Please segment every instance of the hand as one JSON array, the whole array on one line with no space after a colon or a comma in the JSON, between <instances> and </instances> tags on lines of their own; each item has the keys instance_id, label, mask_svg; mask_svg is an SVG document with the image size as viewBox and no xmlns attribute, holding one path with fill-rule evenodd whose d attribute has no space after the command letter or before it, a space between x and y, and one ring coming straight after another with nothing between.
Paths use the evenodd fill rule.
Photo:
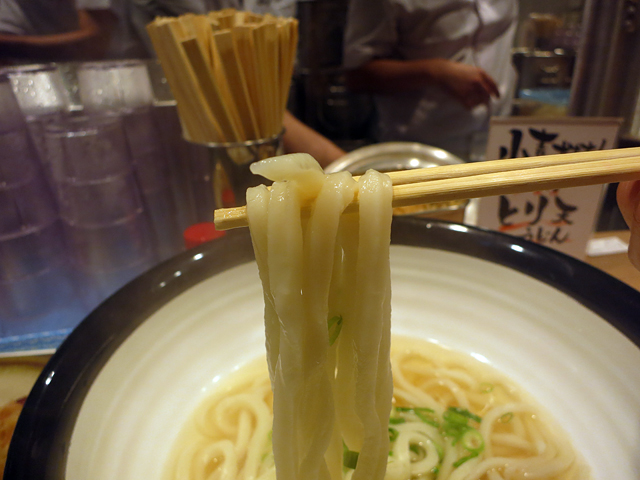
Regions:
<instances>
[{"instance_id":1,"label":"hand","mask_svg":"<svg viewBox=\"0 0 640 480\"><path fill-rule=\"evenodd\" d=\"M491 97L499 98L500 95L498 87L493 79L482 69L474 66L455 62L443 59L439 59L435 64L435 68L432 74L440 86L461 102L465 107L470 110L481 104L489 104Z\"/></svg>"},{"instance_id":2,"label":"hand","mask_svg":"<svg viewBox=\"0 0 640 480\"><path fill-rule=\"evenodd\" d=\"M617 201L621 212L626 222L630 229L631 234L628 254L631 262L634 266L640 270L640 180L625 182L619 184L617 191Z\"/></svg>"}]
</instances>

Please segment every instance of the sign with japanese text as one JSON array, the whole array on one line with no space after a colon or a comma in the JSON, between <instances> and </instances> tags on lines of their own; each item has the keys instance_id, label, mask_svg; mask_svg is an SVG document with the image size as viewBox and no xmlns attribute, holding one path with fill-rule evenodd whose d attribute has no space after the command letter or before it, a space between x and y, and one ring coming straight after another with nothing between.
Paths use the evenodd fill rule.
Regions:
<instances>
[{"instance_id":1,"label":"sign with japanese text","mask_svg":"<svg viewBox=\"0 0 640 480\"><path fill-rule=\"evenodd\" d=\"M599 185L517 194L512 194L480 199L478 206L477 225L526 239L558 250L581 259L586 256L586 247L594 229L605 187ZM609 149L615 147L621 120L613 118L587 118L573 117L551 118L512 117L501 119L493 119L491 123L485 159L518 158L543 155Z\"/></svg>"}]
</instances>

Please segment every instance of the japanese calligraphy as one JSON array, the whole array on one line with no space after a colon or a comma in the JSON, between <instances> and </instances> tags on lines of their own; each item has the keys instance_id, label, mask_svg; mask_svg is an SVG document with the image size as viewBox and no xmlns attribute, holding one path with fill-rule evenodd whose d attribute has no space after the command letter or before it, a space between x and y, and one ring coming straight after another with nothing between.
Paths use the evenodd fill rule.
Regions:
<instances>
[{"instance_id":1,"label":"japanese calligraphy","mask_svg":"<svg viewBox=\"0 0 640 480\"><path fill-rule=\"evenodd\" d=\"M511 136L511 143L507 146L503 145L499 147L499 159L510 158L528 157L533 155L537 156L556 153L565 153L586 151L601 150L606 148L607 144L606 138L602 139L599 144L595 144L593 141L572 143L566 140L556 143L551 143L558 138L559 133L550 133L544 128L539 129L529 128L528 133L531 138L535 140L535 146L532 152L527 149L522 147L524 136L522 129L513 128L509 132Z\"/></svg>"},{"instance_id":2,"label":"japanese calligraphy","mask_svg":"<svg viewBox=\"0 0 640 480\"><path fill-rule=\"evenodd\" d=\"M517 230L524 230L524 233L515 235L537 243L561 244L570 240L570 234L563 231L562 227L573 224L572 216L578 209L577 205L572 205L562 200L557 189L547 192L533 192L534 199L526 198L522 205L514 205L515 199L504 195L500 196L498 213L499 221L499 231L506 232ZM546 211L548 220L543 220L543 215Z\"/></svg>"},{"instance_id":3,"label":"japanese calligraphy","mask_svg":"<svg viewBox=\"0 0 640 480\"><path fill-rule=\"evenodd\" d=\"M534 192L516 193L479 199L475 218L478 225L553 248L582 259L586 254L586 246L598 217L604 188L598 184L589 186L565 188ZM557 154L568 154L607 149L616 145L621 120L614 118L565 117L559 118L510 117L492 119L486 149L486 159L510 159Z\"/></svg>"}]
</instances>

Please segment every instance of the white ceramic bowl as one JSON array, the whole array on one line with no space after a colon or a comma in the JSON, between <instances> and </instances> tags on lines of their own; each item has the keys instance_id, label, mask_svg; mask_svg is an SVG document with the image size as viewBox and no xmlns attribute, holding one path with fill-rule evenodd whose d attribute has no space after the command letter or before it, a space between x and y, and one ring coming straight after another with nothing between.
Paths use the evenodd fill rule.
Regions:
<instances>
[{"instance_id":1,"label":"white ceramic bowl","mask_svg":"<svg viewBox=\"0 0 640 480\"><path fill-rule=\"evenodd\" d=\"M640 293L597 270L562 254L510 237L458 225L418 219L394 220L392 256L392 332L431 340L470 354L502 371L535 396L558 421L591 465L594 479L635 480L640 477L640 351L639 346ZM160 479L174 439L193 409L216 385L218 380L264 352L261 289L247 233L239 233L183 254L135 280L99 307L69 337L49 363L27 401L11 447L5 478L35 479L104 480Z\"/></svg>"}]
</instances>

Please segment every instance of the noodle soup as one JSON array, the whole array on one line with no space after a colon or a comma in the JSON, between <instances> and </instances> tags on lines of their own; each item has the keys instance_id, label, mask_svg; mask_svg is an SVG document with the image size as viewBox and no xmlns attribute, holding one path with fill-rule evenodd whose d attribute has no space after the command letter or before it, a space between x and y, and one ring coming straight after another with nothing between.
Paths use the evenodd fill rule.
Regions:
<instances>
[{"instance_id":1,"label":"noodle soup","mask_svg":"<svg viewBox=\"0 0 640 480\"><path fill-rule=\"evenodd\" d=\"M390 449L385 480L423 479L586 479L591 477L586 464L574 450L566 435L531 397L493 368L467 355L426 341L394 336L391 357L394 382L394 397L389 426ZM271 447L272 395L266 362L261 358L239 370L197 408L177 439L165 473L165 480L180 479L275 479L275 469ZM343 478L350 479L358 455L345 449L343 460Z\"/></svg>"}]
</instances>

